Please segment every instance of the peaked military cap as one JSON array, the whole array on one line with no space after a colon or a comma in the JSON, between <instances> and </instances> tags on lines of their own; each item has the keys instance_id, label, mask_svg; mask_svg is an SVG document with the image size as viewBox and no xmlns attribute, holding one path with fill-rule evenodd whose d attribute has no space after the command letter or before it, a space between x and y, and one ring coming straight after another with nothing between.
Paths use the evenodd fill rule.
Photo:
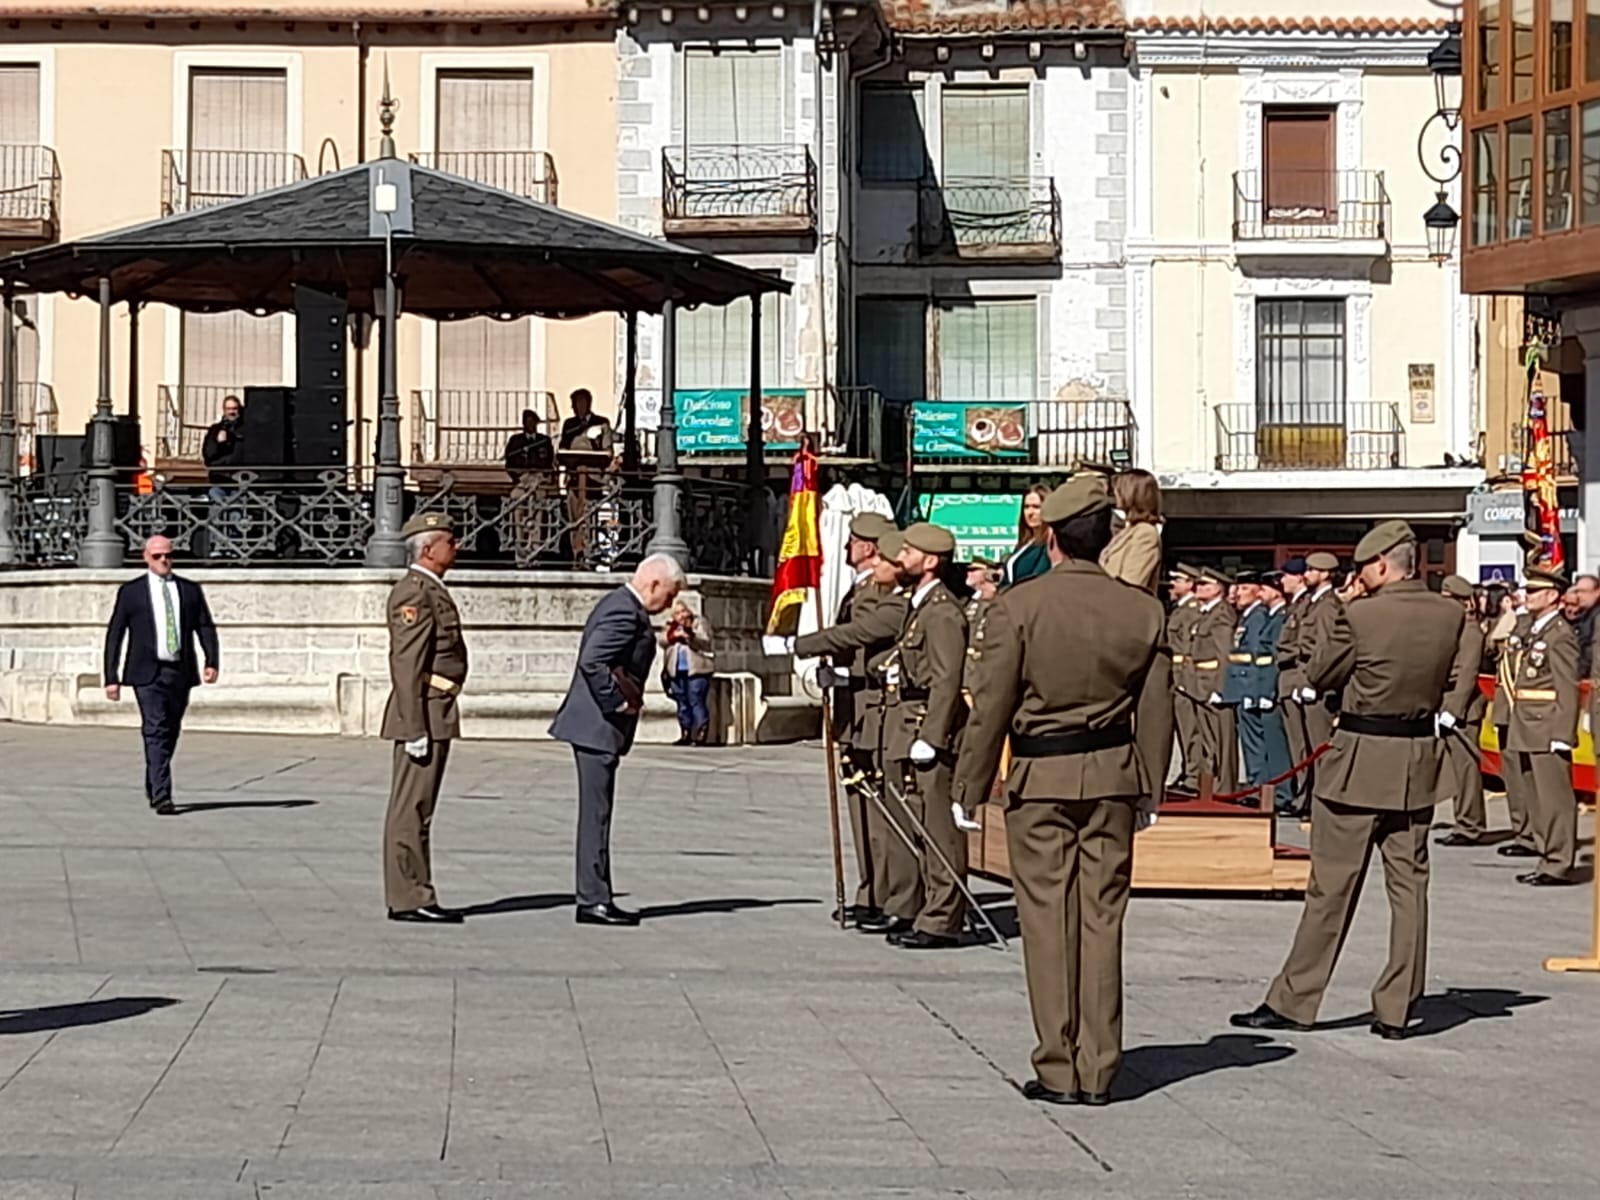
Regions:
<instances>
[{"instance_id":1,"label":"peaked military cap","mask_svg":"<svg viewBox=\"0 0 1600 1200\"><path fill-rule=\"evenodd\" d=\"M897 529L892 528L877 539L879 557L891 559L897 557L904 544L904 535Z\"/></svg>"},{"instance_id":2,"label":"peaked military cap","mask_svg":"<svg viewBox=\"0 0 1600 1200\"><path fill-rule=\"evenodd\" d=\"M1044 523L1052 524L1076 517L1089 515L1110 509L1113 503L1103 476L1086 473L1076 475L1050 493L1041 504L1040 517Z\"/></svg>"},{"instance_id":3,"label":"peaked military cap","mask_svg":"<svg viewBox=\"0 0 1600 1200\"><path fill-rule=\"evenodd\" d=\"M1253 585L1260 582L1260 575L1256 571L1250 570L1242 570L1234 574L1233 582L1236 584L1244 584Z\"/></svg>"},{"instance_id":4,"label":"peaked military cap","mask_svg":"<svg viewBox=\"0 0 1600 1200\"><path fill-rule=\"evenodd\" d=\"M1357 544L1353 558L1355 565L1360 566L1373 561L1399 546L1417 539L1411 526L1403 520L1389 520L1379 524L1367 533Z\"/></svg>"},{"instance_id":5,"label":"peaked military cap","mask_svg":"<svg viewBox=\"0 0 1600 1200\"><path fill-rule=\"evenodd\" d=\"M876 542L887 532L895 527L891 520L878 513L869 511L856 514L849 523L849 532L851 536L861 540Z\"/></svg>"},{"instance_id":6,"label":"peaked military cap","mask_svg":"<svg viewBox=\"0 0 1600 1200\"><path fill-rule=\"evenodd\" d=\"M455 530L452 518L446 513L435 511L428 511L415 514L402 526L401 535L406 538L429 532L442 532L454 534Z\"/></svg>"},{"instance_id":7,"label":"peaked military cap","mask_svg":"<svg viewBox=\"0 0 1600 1200\"><path fill-rule=\"evenodd\" d=\"M1306 557L1296 556L1285 561L1280 568L1281 575L1304 575L1309 566Z\"/></svg>"},{"instance_id":8,"label":"peaked military cap","mask_svg":"<svg viewBox=\"0 0 1600 1200\"><path fill-rule=\"evenodd\" d=\"M1193 581L1200 577L1199 569L1187 563L1179 562L1168 573L1170 577L1185 578Z\"/></svg>"},{"instance_id":9,"label":"peaked military cap","mask_svg":"<svg viewBox=\"0 0 1600 1200\"><path fill-rule=\"evenodd\" d=\"M1199 576L1201 580L1213 582L1226 586L1231 584L1235 581L1228 573L1216 567L1207 566L1201 568Z\"/></svg>"},{"instance_id":10,"label":"peaked military cap","mask_svg":"<svg viewBox=\"0 0 1600 1200\"><path fill-rule=\"evenodd\" d=\"M966 565L968 569L977 569L992 570L998 565L994 560L981 556L975 556L968 561Z\"/></svg>"},{"instance_id":11,"label":"peaked military cap","mask_svg":"<svg viewBox=\"0 0 1600 1200\"><path fill-rule=\"evenodd\" d=\"M953 554L955 550L955 539L948 529L926 522L917 522L904 531L902 535L904 544L925 553L941 555Z\"/></svg>"},{"instance_id":12,"label":"peaked military cap","mask_svg":"<svg viewBox=\"0 0 1600 1200\"><path fill-rule=\"evenodd\" d=\"M1306 556L1305 563L1308 568L1326 571L1338 570L1338 560L1336 556L1324 551L1319 551Z\"/></svg>"},{"instance_id":13,"label":"peaked military cap","mask_svg":"<svg viewBox=\"0 0 1600 1200\"><path fill-rule=\"evenodd\" d=\"M1565 591L1569 584L1564 572L1558 567L1528 567L1525 572L1524 590L1554 590Z\"/></svg>"},{"instance_id":14,"label":"peaked military cap","mask_svg":"<svg viewBox=\"0 0 1600 1200\"><path fill-rule=\"evenodd\" d=\"M1467 599L1472 597L1474 593L1474 588L1468 580L1458 574L1450 574L1442 582L1442 593L1447 596L1459 599Z\"/></svg>"},{"instance_id":15,"label":"peaked military cap","mask_svg":"<svg viewBox=\"0 0 1600 1200\"><path fill-rule=\"evenodd\" d=\"M1105 463L1087 460L1080 460L1073 464L1071 469L1074 475L1086 475L1098 477L1107 481L1121 472L1119 468Z\"/></svg>"}]
</instances>

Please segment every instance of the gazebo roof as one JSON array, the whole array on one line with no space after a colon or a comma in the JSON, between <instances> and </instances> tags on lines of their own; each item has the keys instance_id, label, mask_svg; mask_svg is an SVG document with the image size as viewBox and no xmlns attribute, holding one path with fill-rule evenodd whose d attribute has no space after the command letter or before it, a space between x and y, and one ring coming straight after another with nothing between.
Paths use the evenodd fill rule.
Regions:
<instances>
[{"instance_id":1,"label":"gazebo roof","mask_svg":"<svg viewBox=\"0 0 1600 1200\"><path fill-rule=\"evenodd\" d=\"M97 295L100 277L111 279L113 302L159 303L197 312L243 310L263 313L293 310L295 284L343 296L354 311L377 312L385 271L386 218L375 210L379 184L394 185L393 252L404 312L444 320L482 315L568 318L608 312L658 312L668 299L688 308L789 289L787 281L704 253L610 225L469 180L387 157L219 205L184 212L148 223L0 259L0 280L21 292Z\"/></svg>"}]
</instances>

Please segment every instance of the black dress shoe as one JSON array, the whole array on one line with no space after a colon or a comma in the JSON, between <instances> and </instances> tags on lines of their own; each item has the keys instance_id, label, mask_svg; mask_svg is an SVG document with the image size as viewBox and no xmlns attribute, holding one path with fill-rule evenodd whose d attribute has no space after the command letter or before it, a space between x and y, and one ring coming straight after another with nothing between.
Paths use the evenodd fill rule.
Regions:
<instances>
[{"instance_id":1,"label":"black dress shoe","mask_svg":"<svg viewBox=\"0 0 1600 1200\"><path fill-rule=\"evenodd\" d=\"M1087 1106L1100 1107L1109 1105L1111 1101L1110 1092L1083 1092L1080 1097L1081 1103Z\"/></svg>"},{"instance_id":2,"label":"black dress shoe","mask_svg":"<svg viewBox=\"0 0 1600 1200\"><path fill-rule=\"evenodd\" d=\"M880 912L876 917L857 921L856 927L860 932L895 936L910 932L913 927L913 921L907 918L891 916Z\"/></svg>"},{"instance_id":3,"label":"black dress shoe","mask_svg":"<svg viewBox=\"0 0 1600 1200\"><path fill-rule=\"evenodd\" d=\"M178 811L176 805L169 799L153 802L152 808L155 813L162 816L176 815Z\"/></svg>"},{"instance_id":4,"label":"black dress shoe","mask_svg":"<svg viewBox=\"0 0 1600 1200\"><path fill-rule=\"evenodd\" d=\"M858 924L864 921L872 921L882 916L881 911L871 906L859 905L847 905L841 910L836 908L831 915L831 920L835 923L840 923L842 911L844 921L854 922Z\"/></svg>"},{"instance_id":5,"label":"black dress shoe","mask_svg":"<svg viewBox=\"0 0 1600 1200\"><path fill-rule=\"evenodd\" d=\"M1403 1026L1396 1026L1373 1020L1369 1031L1374 1035L1389 1041L1398 1041L1407 1038L1407 1029Z\"/></svg>"},{"instance_id":6,"label":"black dress shoe","mask_svg":"<svg viewBox=\"0 0 1600 1200\"><path fill-rule=\"evenodd\" d=\"M1484 837L1470 835L1457 830L1435 840L1437 845L1449 847L1473 847L1485 845Z\"/></svg>"},{"instance_id":7,"label":"black dress shoe","mask_svg":"<svg viewBox=\"0 0 1600 1200\"><path fill-rule=\"evenodd\" d=\"M891 944L903 949L945 949L956 948L959 944L959 939L953 936L933 934L920 930L913 929L908 932L896 935L892 934L888 939Z\"/></svg>"},{"instance_id":8,"label":"black dress shoe","mask_svg":"<svg viewBox=\"0 0 1600 1200\"><path fill-rule=\"evenodd\" d=\"M1558 876L1536 871L1523 874L1516 877L1518 882L1537 887L1561 887L1574 886L1577 881L1568 876Z\"/></svg>"},{"instance_id":9,"label":"black dress shoe","mask_svg":"<svg viewBox=\"0 0 1600 1200\"><path fill-rule=\"evenodd\" d=\"M576 910L576 923L607 926L626 927L637 926L640 922L639 914L620 908L612 902L592 905L580 905Z\"/></svg>"},{"instance_id":10,"label":"black dress shoe","mask_svg":"<svg viewBox=\"0 0 1600 1200\"><path fill-rule=\"evenodd\" d=\"M1078 1091L1062 1092L1049 1088L1037 1079L1031 1079L1020 1089L1025 1099L1059 1105L1073 1105L1079 1103L1080 1097Z\"/></svg>"},{"instance_id":11,"label":"black dress shoe","mask_svg":"<svg viewBox=\"0 0 1600 1200\"><path fill-rule=\"evenodd\" d=\"M1279 1013L1264 1002L1251 1012L1233 1014L1229 1019L1230 1025L1235 1027L1262 1030L1291 1030L1303 1032L1311 1030L1312 1026L1294 1021Z\"/></svg>"},{"instance_id":12,"label":"black dress shoe","mask_svg":"<svg viewBox=\"0 0 1600 1200\"><path fill-rule=\"evenodd\" d=\"M410 910L389 910L388 917L390 921L433 924L462 924L465 918L459 911L445 909L434 903Z\"/></svg>"},{"instance_id":13,"label":"black dress shoe","mask_svg":"<svg viewBox=\"0 0 1600 1200\"><path fill-rule=\"evenodd\" d=\"M1536 858L1541 856L1539 852L1532 847L1516 842L1512 842L1498 848L1497 853L1500 857L1515 858Z\"/></svg>"}]
</instances>

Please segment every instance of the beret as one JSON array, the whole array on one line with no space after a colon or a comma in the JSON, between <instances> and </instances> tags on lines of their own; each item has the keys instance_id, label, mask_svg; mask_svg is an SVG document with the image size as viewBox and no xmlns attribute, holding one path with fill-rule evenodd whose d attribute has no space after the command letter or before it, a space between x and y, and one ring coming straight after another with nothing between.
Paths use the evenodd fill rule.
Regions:
<instances>
[{"instance_id":1,"label":"beret","mask_svg":"<svg viewBox=\"0 0 1600 1200\"><path fill-rule=\"evenodd\" d=\"M1368 563L1401 545L1416 540L1416 536L1411 526L1403 520L1394 519L1379 523L1359 540L1352 559L1357 566Z\"/></svg>"},{"instance_id":2,"label":"beret","mask_svg":"<svg viewBox=\"0 0 1600 1200\"><path fill-rule=\"evenodd\" d=\"M1079 474L1053 490L1043 501L1040 511L1041 520L1049 525L1076 517L1090 515L1113 508L1113 502L1107 490L1105 477L1094 474Z\"/></svg>"},{"instance_id":3,"label":"beret","mask_svg":"<svg viewBox=\"0 0 1600 1200\"><path fill-rule=\"evenodd\" d=\"M1200 569L1200 579L1225 585L1233 584L1234 580L1228 573L1218 568L1207 566Z\"/></svg>"},{"instance_id":4,"label":"beret","mask_svg":"<svg viewBox=\"0 0 1600 1200\"><path fill-rule=\"evenodd\" d=\"M1309 566L1306 557L1296 556L1285 561L1280 568L1281 573L1285 575L1303 575Z\"/></svg>"},{"instance_id":5,"label":"beret","mask_svg":"<svg viewBox=\"0 0 1600 1200\"><path fill-rule=\"evenodd\" d=\"M867 541L877 541L886 532L894 528L893 522L879 513L869 511L856 514L849 523L849 532L852 537Z\"/></svg>"},{"instance_id":6,"label":"beret","mask_svg":"<svg viewBox=\"0 0 1600 1200\"><path fill-rule=\"evenodd\" d=\"M401 535L406 538L429 532L455 533L454 524L449 514L436 511L428 511L415 514L402 526Z\"/></svg>"},{"instance_id":7,"label":"beret","mask_svg":"<svg viewBox=\"0 0 1600 1200\"><path fill-rule=\"evenodd\" d=\"M1472 584L1462 576L1455 574L1450 574L1442 582L1442 591L1444 595L1459 599L1466 599L1472 597L1474 590Z\"/></svg>"},{"instance_id":8,"label":"beret","mask_svg":"<svg viewBox=\"0 0 1600 1200\"><path fill-rule=\"evenodd\" d=\"M1338 570L1338 560L1336 556L1328 552L1320 551L1311 554L1306 557L1305 561L1308 568L1326 571Z\"/></svg>"},{"instance_id":9,"label":"beret","mask_svg":"<svg viewBox=\"0 0 1600 1200\"><path fill-rule=\"evenodd\" d=\"M881 558L892 559L897 557L904 543L903 534L897 529L891 528L877 539L878 554Z\"/></svg>"},{"instance_id":10,"label":"beret","mask_svg":"<svg viewBox=\"0 0 1600 1200\"><path fill-rule=\"evenodd\" d=\"M953 554L955 550L955 539L948 529L926 522L917 522L904 531L902 535L904 544L925 553L941 555Z\"/></svg>"},{"instance_id":11,"label":"beret","mask_svg":"<svg viewBox=\"0 0 1600 1200\"><path fill-rule=\"evenodd\" d=\"M1565 575L1559 567L1530 567L1526 569L1524 586L1526 590L1547 590L1552 589L1564 591L1569 585Z\"/></svg>"}]
</instances>

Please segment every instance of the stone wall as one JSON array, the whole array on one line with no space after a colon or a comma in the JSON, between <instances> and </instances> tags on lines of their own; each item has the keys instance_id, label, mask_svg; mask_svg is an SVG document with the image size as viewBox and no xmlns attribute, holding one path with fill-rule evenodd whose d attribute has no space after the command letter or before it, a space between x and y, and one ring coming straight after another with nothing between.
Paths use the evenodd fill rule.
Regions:
<instances>
[{"instance_id":1,"label":"stone wall","mask_svg":"<svg viewBox=\"0 0 1600 1200\"><path fill-rule=\"evenodd\" d=\"M196 692L187 728L376 736L388 687L384 602L395 572L363 569L238 569L195 570L187 575L204 586L222 641L221 681ZM615 576L554 572L463 571L452 573L449 581L467 632L472 671L462 698L464 736L542 739L571 677L582 624L596 600L623 581ZM69 570L0 572L0 719L57 724L137 724L137 711L130 698L114 705L103 697L100 674L104 633L117 589L129 572ZM765 658L759 649L769 587L763 580L693 577L688 600L716 630L718 678L714 692L714 733L730 744L810 735L816 730L817 711L805 696L788 696L793 681L786 660ZM640 738L671 741L678 734L672 705L652 679Z\"/></svg>"}]
</instances>

